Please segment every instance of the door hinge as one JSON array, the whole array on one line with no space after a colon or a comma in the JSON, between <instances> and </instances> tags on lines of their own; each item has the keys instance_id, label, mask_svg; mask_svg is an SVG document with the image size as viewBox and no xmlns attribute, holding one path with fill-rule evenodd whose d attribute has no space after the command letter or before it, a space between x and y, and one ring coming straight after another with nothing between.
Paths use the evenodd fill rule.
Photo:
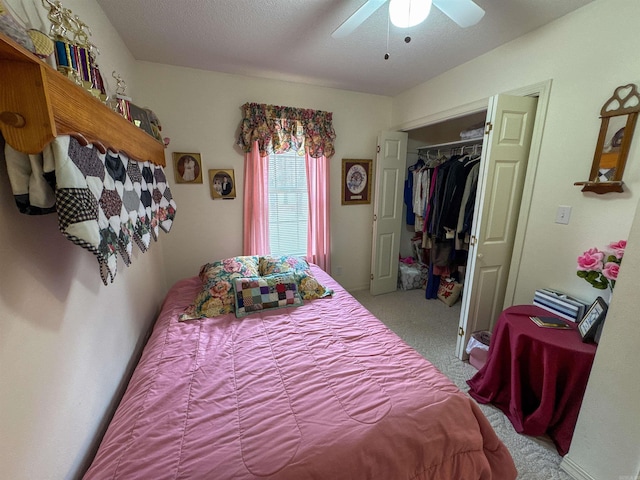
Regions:
<instances>
[{"instance_id":1,"label":"door hinge","mask_svg":"<svg viewBox=\"0 0 640 480\"><path fill-rule=\"evenodd\" d=\"M373 281L374 280L374 276L372 273L370 276L370 280Z\"/></svg>"},{"instance_id":2,"label":"door hinge","mask_svg":"<svg viewBox=\"0 0 640 480\"><path fill-rule=\"evenodd\" d=\"M471 246L476 245L477 241L477 237L476 239L475 235L473 235L470 237L470 241L469 243Z\"/></svg>"},{"instance_id":3,"label":"door hinge","mask_svg":"<svg viewBox=\"0 0 640 480\"><path fill-rule=\"evenodd\" d=\"M491 122L487 122L485 132L485 134L489 134L491 131L493 127L493 124Z\"/></svg>"},{"instance_id":4,"label":"door hinge","mask_svg":"<svg viewBox=\"0 0 640 480\"><path fill-rule=\"evenodd\" d=\"M462 337L463 335L464 337L464 331L462 327L459 327L459 330L458 335Z\"/></svg>"},{"instance_id":5,"label":"door hinge","mask_svg":"<svg viewBox=\"0 0 640 480\"><path fill-rule=\"evenodd\" d=\"M381 146L377 145L377 153L380 153L380 147Z\"/></svg>"},{"instance_id":6,"label":"door hinge","mask_svg":"<svg viewBox=\"0 0 640 480\"><path fill-rule=\"evenodd\" d=\"M373 219L374 222L377 221L377 216L378 215L374 214Z\"/></svg>"}]
</instances>

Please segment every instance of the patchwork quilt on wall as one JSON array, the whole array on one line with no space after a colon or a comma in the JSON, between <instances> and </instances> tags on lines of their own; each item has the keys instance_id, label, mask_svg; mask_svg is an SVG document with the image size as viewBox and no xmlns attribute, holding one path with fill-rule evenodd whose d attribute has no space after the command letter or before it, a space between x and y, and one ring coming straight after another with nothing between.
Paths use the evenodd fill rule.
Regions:
<instances>
[{"instance_id":1,"label":"patchwork quilt on wall","mask_svg":"<svg viewBox=\"0 0 640 480\"><path fill-rule=\"evenodd\" d=\"M75 139L69 136L59 136L39 155L29 155L23 154L6 145L5 154L9 178L18 208L25 214L41 214L57 211L60 231L72 242L92 252L98 260L102 280L105 285L113 281L117 272L117 255L127 266L131 263L132 245L134 241L143 252L149 248L151 239L157 240L159 231L169 232L176 214L176 207L162 167L148 162L138 162L128 158L125 154L109 152L103 154L91 145L83 146Z\"/></svg>"}]
</instances>

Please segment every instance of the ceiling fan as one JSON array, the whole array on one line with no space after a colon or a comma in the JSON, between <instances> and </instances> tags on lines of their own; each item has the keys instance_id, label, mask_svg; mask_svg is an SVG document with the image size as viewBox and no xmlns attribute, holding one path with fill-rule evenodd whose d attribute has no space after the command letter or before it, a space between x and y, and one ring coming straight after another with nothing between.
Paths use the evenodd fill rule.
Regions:
<instances>
[{"instance_id":1,"label":"ceiling fan","mask_svg":"<svg viewBox=\"0 0 640 480\"><path fill-rule=\"evenodd\" d=\"M474 25L480 21L485 14L484 10L471 0L367 0L364 4L340 25L332 34L332 38L342 38L348 36L385 3L389 1L389 13L391 22L398 27L407 28L418 24L425 20L429 13L432 3L445 14L461 27L465 28Z\"/></svg>"}]
</instances>

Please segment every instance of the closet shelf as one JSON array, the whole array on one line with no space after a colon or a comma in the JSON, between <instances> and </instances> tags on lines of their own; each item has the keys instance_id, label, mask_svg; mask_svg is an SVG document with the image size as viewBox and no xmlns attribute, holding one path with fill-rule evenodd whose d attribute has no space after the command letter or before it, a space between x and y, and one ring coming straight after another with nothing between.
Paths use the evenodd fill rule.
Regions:
<instances>
[{"instance_id":1,"label":"closet shelf","mask_svg":"<svg viewBox=\"0 0 640 480\"><path fill-rule=\"evenodd\" d=\"M484 137L479 137L463 140L430 145L422 146L417 148L418 152L422 151L438 149L450 149L472 145L482 143Z\"/></svg>"},{"instance_id":2,"label":"closet shelf","mask_svg":"<svg viewBox=\"0 0 640 480\"><path fill-rule=\"evenodd\" d=\"M0 90L0 129L7 143L18 151L29 154L37 154L58 135L72 135L82 142L94 144L101 152L108 150L126 153L129 157L138 161L150 161L155 164L165 166L164 145L156 139L107 107L99 100L5 35L0 33L0 75L2 86Z\"/></svg>"}]
</instances>

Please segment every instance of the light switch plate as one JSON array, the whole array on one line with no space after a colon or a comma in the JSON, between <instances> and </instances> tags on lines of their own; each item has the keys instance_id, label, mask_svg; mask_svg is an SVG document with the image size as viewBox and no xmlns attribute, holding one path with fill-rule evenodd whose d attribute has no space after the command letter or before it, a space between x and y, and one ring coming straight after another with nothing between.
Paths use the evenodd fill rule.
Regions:
<instances>
[{"instance_id":1,"label":"light switch plate","mask_svg":"<svg viewBox=\"0 0 640 480\"><path fill-rule=\"evenodd\" d=\"M571 206L567 206L561 205L558 207L556 216L555 223L562 224L569 224L569 221L571 213Z\"/></svg>"}]
</instances>

